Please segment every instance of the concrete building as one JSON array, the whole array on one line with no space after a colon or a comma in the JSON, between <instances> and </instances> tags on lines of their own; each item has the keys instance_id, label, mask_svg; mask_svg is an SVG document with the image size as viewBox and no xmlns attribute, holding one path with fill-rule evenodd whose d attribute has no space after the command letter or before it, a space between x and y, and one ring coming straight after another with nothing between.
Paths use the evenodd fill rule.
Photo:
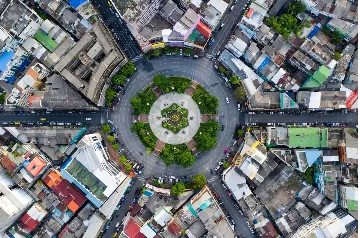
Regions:
<instances>
[{"instance_id":1,"label":"concrete building","mask_svg":"<svg viewBox=\"0 0 360 238\"><path fill-rule=\"evenodd\" d=\"M302 50L309 55L313 59L319 63L323 65L325 65L329 64L332 59L333 52L329 48L325 42L318 41L318 40L316 36L311 38L310 40L308 37L300 47L301 51Z\"/></svg>"},{"instance_id":2,"label":"concrete building","mask_svg":"<svg viewBox=\"0 0 360 238\"><path fill-rule=\"evenodd\" d=\"M101 23L97 22L90 31L87 32L60 60L53 68L58 72L77 89L96 105L103 106L105 102L105 98L104 94L108 84L108 79L115 67L126 65L127 60L122 52L117 47L112 37Z\"/></svg>"},{"instance_id":3,"label":"concrete building","mask_svg":"<svg viewBox=\"0 0 360 238\"><path fill-rule=\"evenodd\" d=\"M207 7L205 10L203 19L211 29L215 29L218 25L228 6L228 3L227 3L222 0L211 0L207 3Z\"/></svg>"},{"instance_id":4,"label":"concrete building","mask_svg":"<svg viewBox=\"0 0 360 238\"><path fill-rule=\"evenodd\" d=\"M332 75L332 79L337 80L335 81L342 82L345 78L346 72L350 62L351 62L352 56L355 50L355 46L352 44L348 44L345 48L342 53L342 57L341 58L338 62L334 71L334 74ZM345 84L345 86L349 87L349 89L357 91L352 87ZM357 88L357 79L356 82L356 90ZM355 57L355 60L357 60L357 57ZM356 69L357 71L357 67L355 65ZM355 77L356 79L358 78L356 77Z\"/></svg>"},{"instance_id":5,"label":"concrete building","mask_svg":"<svg viewBox=\"0 0 360 238\"><path fill-rule=\"evenodd\" d=\"M304 54L299 50L297 50L292 56L289 60L290 63L297 68L307 74L314 74L317 69L318 71L319 65L310 58ZM301 41L299 46L303 43Z\"/></svg>"},{"instance_id":6,"label":"concrete building","mask_svg":"<svg viewBox=\"0 0 360 238\"><path fill-rule=\"evenodd\" d=\"M46 216L48 212L38 203L36 203L20 218L20 222L19 227L21 227L21 231L25 233L26 234L28 234L35 230L35 229L45 217Z\"/></svg>"},{"instance_id":7,"label":"concrete building","mask_svg":"<svg viewBox=\"0 0 360 238\"><path fill-rule=\"evenodd\" d=\"M10 1L7 6L1 14L0 17L0 25L20 42L24 42L28 37L33 37L40 28L40 24L44 21L36 14L36 12L25 5L22 1L18 0Z\"/></svg>"},{"instance_id":8,"label":"concrete building","mask_svg":"<svg viewBox=\"0 0 360 238\"><path fill-rule=\"evenodd\" d=\"M345 91L326 91L316 92L302 91L298 91L296 97L296 102L304 107L312 110L337 109L347 108L346 103L346 99L347 99Z\"/></svg>"},{"instance_id":9,"label":"concrete building","mask_svg":"<svg viewBox=\"0 0 360 238\"><path fill-rule=\"evenodd\" d=\"M200 17L196 12L191 9L188 9L178 22L177 21L173 27L173 31L174 31L181 35L184 42L187 39L200 21Z\"/></svg>"},{"instance_id":10,"label":"concrete building","mask_svg":"<svg viewBox=\"0 0 360 238\"><path fill-rule=\"evenodd\" d=\"M350 185L346 185L340 184L338 185L339 189L339 205L350 214L357 219L358 217L358 188L354 186Z\"/></svg>"},{"instance_id":11,"label":"concrete building","mask_svg":"<svg viewBox=\"0 0 360 238\"><path fill-rule=\"evenodd\" d=\"M50 72L45 66L40 63L37 63L31 67L27 70L25 75L18 81L17 85L13 88L11 93L8 97L6 101L6 105L11 106L15 106L24 108L29 105L29 99L34 92L44 85L43 80L48 76Z\"/></svg>"},{"instance_id":12,"label":"concrete building","mask_svg":"<svg viewBox=\"0 0 360 238\"><path fill-rule=\"evenodd\" d=\"M0 198L0 234L7 230L9 226L19 218L28 208L33 202L33 198L21 188L17 186L13 180L2 174L0 174L0 190L1 194L3 194Z\"/></svg>"},{"instance_id":13,"label":"concrete building","mask_svg":"<svg viewBox=\"0 0 360 238\"><path fill-rule=\"evenodd\" d=\"M332 31L336 31L340 33L344 38L347 41L352 41L357 39L358 32L358 28L357 24L354 24L350 22L336 18L332 18L326 25L326 27Z\"/></svg>"},{"instance_id":14,"label":"concrete building","mask_svg":"<svg viewBox=\"0 0 360 238\"><path fill-rule=\"evenodd\" d=\"M77 145L77 150L62 167L61 171L61 175L80 189L85 193L87 198L97 207L101 207L102 205L126 179L127 175L117 169L112 165L106 152L102 145L102 139L100 134L90 134L83 137L81 141Z\"/></svg>"}]
</instances>

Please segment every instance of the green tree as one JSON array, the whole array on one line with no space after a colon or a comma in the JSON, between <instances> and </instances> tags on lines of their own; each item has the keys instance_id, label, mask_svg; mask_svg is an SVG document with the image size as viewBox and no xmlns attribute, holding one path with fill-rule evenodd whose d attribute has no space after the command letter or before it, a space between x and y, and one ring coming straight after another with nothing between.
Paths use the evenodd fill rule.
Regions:
<instances>
[{"instance_id":1,"label":"green tree","mask_svg":"<svg viewBox=\"0 0 360 238\"><path fill-rule=\"evenodd\" d=\"M122 85L124 84L126 80L126 76L121 74L117 74L113 76L112 79L112 83L116 85Z\"/></svg>"},{"instance_id":2,"label":"green tree","mask_svg":"<svg viewBox=\"0 0 360 238\"><path fill-rule=\"evenodd\" d=\"M206 184L207 181L205 176L202 174L197 174L197 175L193 177L191 182L193 189L199 189L203 188Z\"/></svg>"},{"instance_id":3,"label":"green tree","mask_svg":"<svg viewBox=\"0 0 360 238\"><path fill-rule=\"evenodd\" d=\"M127 162L127 160L125 156L123 154L119 159L121 164L126 164Z\"/></svg>"},{"instance_id":4,"label":"green tree","mask_svg":"<svg viewBox=\"0 0 360 238\"><path fill-rule=\"evenodd\" d=\"M161 55L161 51L158 47L157 49L154 49L153 53L155 57L159 57Z\"/></svg>"},{"instance_id":5,"label":"green tree","mask_svg":"<svg viewBox=\"0 0 360 238\"><path fill-rule=\"evenodd\" d=\"M295 16L300 13L305 12L306 8L304 4L300 1L294 1L290 3L287 10L287 13L291 14Z\"/></svg>"},{"instance_id":6,"label":"green tree","mask_svg":"<svg viewBox=\"0 0 360 238\"><path fill-rule=\"evenodd\" d=\"M180 164L184 167L188 167L192 165L194 163L195 159L194 155L192 154L190 150L184 150L186 151L182 151L182 152L179 156L178 161L179 159L179 164Z\"/></svg>"},{"instance_id":7,"label":"green tree","mask_svg":"<svg viewBox=\"0 0 360 238\"><path fill-rule=\"evenodd\" d=\"M246 97L246 93L243 87L238 87L234 92L235 97L239 100L241 101L245 99Z\"/></svg>"},{"instance_id":8,"label":"green tree","mask_svg":"<svg viewBox=\"0 0 360 238\"><path fill-rule=\"evenodd\" d=\"M230 165L226 162L225 162L221 165L225 168L223 169L227 169L229 166Z\"/></svg>"},{"instance_id":9,"label":"green tree","mask_svg":"<svg viewBox=\"0 0 360 238\"><path fill-rule=\"evenodd\" d=\"M112 102L117 96L118 95L116 91L112 88L108 88L105 93L105 96L107 101L107 105L110 106Z\"/></svg>"},{"instance_id":10,"label":"green tree","mask_svg":"<svg viewBox=\"0 0 360 238\"><path fill-rule=\"evenodd\" d=\"M0 94L0 104L4 104L6 95L6 92L2 92L4 93Z\"/></svg>"},{"instance_id":11,"label":"green tree","mask_svg":"<svg viewBox=\"0 0 360 238\"><path fill-rule=\"evenodd\" d=\"M135 96L131 98L130 103L133 107L135 111L140 111L142 107L143 104L141 99L139 97Z\"/></svg>"},{"instance_id":12,"label":"green tree","mask_svg":"<svg viewBox=\"0 0 360 238\"><path fill-rule=\"evenodd\" d=\"M114 144L113 146L112 144L112 148L117 151L119 149L119 145L118 144Z\"/></svg>"},{"instance_id":13,"label":"green tree","mask_svg":"<svg viewBox=\"0 0 360 238\"><path fill-rule=\"evenodd\" d=\"M212 149L216 147L217 139L217 138L212 136L208 133L202 133L196 141L196 147L201 151L206 151Z\"/></svg>"},{"instance_id":14,"label":"green tree","mask_svg":"<svg viewBox=\"0 0 360 238\"><path fill-rule=\"evenodd\" d=\"M125 164L125 169L126 171L130 171L132 169L132 165L130 163L126 163L128 164Z\"/></svg>"},{"instance_id":15,"label":"green tree","mask_svg":"<svg viewBox=\"0 0 360 238\"><path fill-rule=\"evenodd\" d=\"M239 84L240 83L240 79L235 75L232 75L230 79L231 84Z\"/></svg>"},{"instance_id":16,"label":"green tree","mask_svg":"<svg viewBox=\"0 0 360 238\"><path fill-rule=\"evenodd\" d=\"M107 140L111 143L114 143L115 141L115 137L113 136L108 136Z\"/></svg>"},{"instance_id":17,"label":"green tree","mask_svg":"<svg viewBox=\"0 0 360 238\"><path fill-rule=\"evenodd\" d=\"M219 66L219 70L221 73L225 73L226 72L226 68L223 66Z\"/></svg>"},{"instance_id":18,"label":"green tree","mask_svg":"<svg viewBox=\"0 0 360 238\"><path fill-rule=\"evenodd\" d=\"M305 172L302 175L303 177L306 181L308 183L311 185L315 184L314 183L314 166L307 168Z\"/></svg>"},{"instance_id":19,"label":"green tree","mask_svg":"<svg viewBox=\"0 0 360 238\"><path fill-rule=\"evenodd\" d=\"M177 183L171 187L171 194L176 195L174 196L178 196L185 192L185 187L183 183L181 182L179 182Z\"/></svg>"},{"instance_id":20,"label":"green tree","mask_svg":"<svg viewBox=\"0 0 360 238\"><path fill-rule=\"evenodd\" d=\"M103 133L108 134L111 132L111 128L110 125L106 124L102 126L101 129Z\"/></svg>"},{"instance_id":21,"label":"green tree","mask_svg":"<svg viewBox=\"0 0 360 238\"><path fill-rule=\"evenodd\" d=\"M332 34L332 37L331 38L333 43L338 44L342 42L343 40L343 36L338 31L334 31Z\"/></svg>"},{"instance_id":22,"label":"green tree","mask_svg":"<svg viewBox=\"0 0 360 238\"><path fill-rule=\"evenodd\" d=\"M120 69L121 74L125 75L125 77L129 76L135 73L136 69L135 64L130 61L124 65L121 69L121 71Z\"/></svg>"},{"instance_id":23,"label":"green tree","mask_svg":"<svg viewBox=\"0 0 360 238\"><path fill-rule=\"evenodd\" d=\"M333 56L333 59L337 60L337 61L341 59L342 55L341 53L337 52L335 52Z\"/></svg>"},{"instance_id":24,"label":"green tree","mask_svg":"<svg viewBox=\"0 0 360 238\"><path fill-rule=\"evenodd\" d=\"M238 136L241 137L244 135L244 130L240 129L237 131Z\"/></svg>"},{"instance_id":25,"label":"green tree","mask_svg":"<svg viewBox=\"0 0 360 238\"><path fill-rule=\"evenodd\" d=\"M155 75L153 78L153 82L155 85L156 86L159 88L163 88L164 86L164 84L165 86L167 82L166 78L167 80L166 76L159 74L160 75Z\"/></svg>"}]
</instances>

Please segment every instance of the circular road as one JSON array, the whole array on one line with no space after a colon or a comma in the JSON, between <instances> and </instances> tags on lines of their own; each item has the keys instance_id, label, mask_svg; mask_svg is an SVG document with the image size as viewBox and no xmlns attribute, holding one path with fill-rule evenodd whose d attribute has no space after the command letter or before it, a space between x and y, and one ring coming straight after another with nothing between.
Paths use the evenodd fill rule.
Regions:
<instances>
[{"instance_id":1,"label":"circular road","mask_svg":"<svg viewBox=\"0 0 360 238\"><path fill-rule=\"evenodd\" d=\"M109 117L115 124L119 132L120 140L127 148L131 153L128 155L129 159L135 159L144 165L144 170L141 177L158 176L165 174L172 176L191 176L200 173L204 174L207 178L211 177L210 173L210 169L216 167L218 162L224 157L224 150L232 144L234 132L239 119L239 114L237 108L237 103L233 96L233 94L225 85L224 81L214 67L213 61L207 58L195 59L191 57L171 56L165 56L150 60L149 64L138 66L137 70L130 80L121 101L117 105L115 112L110 113ZM140 90L149 85L152 81L152 77L158 74L184 76L196 80L212 94L218 98L220 103L218 112L219 118L219 124L225 126L224 130L218 132L218 140L216 148L198 155L193 165L187 168L177 165L165 166L161 159L154 156L145 154L145 149L135 134L130 131L131 126L133 122L132 107L129 100ZM226 103L225 97L229 97L229 103Z\"/></svg>"}]
</instances>

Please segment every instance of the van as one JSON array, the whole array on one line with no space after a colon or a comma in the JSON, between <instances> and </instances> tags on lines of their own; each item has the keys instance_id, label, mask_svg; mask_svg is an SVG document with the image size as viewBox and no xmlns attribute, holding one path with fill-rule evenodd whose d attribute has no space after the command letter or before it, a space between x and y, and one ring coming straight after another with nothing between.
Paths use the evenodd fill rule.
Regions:
<instances>
[{"instance_id":1,"label":"van","mask_svg":"<svg viewBox=\"0 0 360 238\"><path fill-rule=\"evenodd\" d=\"M238 105L238 111L242 110L241 109L241 105L239 103Z\"/></svg>"},{"instance_id":2,"label":"van","mask_svg":"<svg viewBox=\"0 0 360 238\"><path fill-rule=\"evenodd\" d=\"M87 121L93 120L90 118L86 118Z\"/></svg>"}]
</instances>

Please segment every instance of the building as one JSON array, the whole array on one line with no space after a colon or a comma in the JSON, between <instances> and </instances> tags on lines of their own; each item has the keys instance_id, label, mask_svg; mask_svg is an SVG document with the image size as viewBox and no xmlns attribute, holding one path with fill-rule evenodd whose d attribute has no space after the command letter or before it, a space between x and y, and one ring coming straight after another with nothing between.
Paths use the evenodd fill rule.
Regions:
<instances>
[{"instance_id":1,"label":"building","mask_svg":"<svg viewBox=\"0 0 360 238\"><path fill-rule=\"evenodd\" d=\"M40 63L36 63L36 64L29 68L26 73L18 82L15 88L13 88L11 93L7 99L5 103L9 106L27 107L29 103L29 99L34 92L44 85L43 80L48 76L50 72L45 66Z\"/></svg>"},{"instance_id":2,"label":"building","mask_svg":"<svg viewBox=\"0 0 360 238\"><path fill-rule=\"evenodd\" d=\"M105 102L104 94L108 84L108 80L113 70L118 66L123 66L127 61L123 53L117 47L112 37L101 23L97 22L90 31L87 32L67 53L63 55L59 62L54 66L54 70L58 72L78 90L96 105L103 106Z\"/></svg>"},{"instance_id":3,"label":"building","mask_svg":"<svg viewBox=\"0 0 360 238\"><path fill-rule=\"evenodd\" d=\"M331 212L324 216L319 216L313 219L309 222L300 227L294 234L292 237L295 238L318 237L324 237L335 238L348 233L348 225L354 221L354 218L349 215L345 215L344 217L339 217L335 214Z\"/></svg>"},{"instance_id":4,"label":"building","mask_svg":"<svg viewBox=\"0 0 360 238\"><path fill-rule=\"evenodd\" d=\"M331 73L330 69L325 66L321 66L318 70L305 81L301 87L303 89L312 89L317 88L325 82L331 74Z\"/></svg>"},{"instance_id":5,"label":"building","mask_svg":"<svg viewBox=\"0 0 360 238\"><path fill-rule=\"evenodd\" d=\"M350 62L351 62L352 57L355 50L355 46L352 44L348 44L345 48L342 53L342 57L341 58L338 62L334 71L334 74L332 75L332 79L334 79L338 81L338 82L342 82L345 78L346 73ZM357 91L357 77L353 77L356 78L355 83L356 81L356 89L350 86L348 86L345 82L345 86L352 90L353 90ZM356 56L354 60L358 61ZM357 67L355 65L356 69L355 69L357 72Z\"/></svg>"},{"instance_id":6,"label":"building","mask_svg":"<svg viewBox=\"0 0 360 238\"><path fill-rule=\"evenodd\" d=\"M319 63L323 65L328 65L332 59L333 53L331 49L327 46L326 42L322 42L318 40L316 36L311 38L310 40L308 37L300 47L300 49L307 53L313 59Z\"/></svg>"},{"instance_id":7,"label":"building","mask_svg":"<svg viewBox=\"0 0 360 238\"><path fill-rule=\"evenodd\" d=\"M107 153L102 145L102 139L100 134L88 134L90 135L85 135L77 145L77 150L62 167L61 171L61 175L80 189L85 193L87 198L97 207L101 207L102 205L115 191L124 182L127 177L127 175L114 167L110 162Z\"/></svg>"},{"instance_id":8,"label":"building","mask_svg":"<svg viewBox=\"0 0 360 238\"><path fill-rule=\"evenodd\" d=\"M15 184L13 180L6 176L0 173L0 191L2 195L0 198L0 234L6 230L23 214L33 202L33 198L25 191Z\"/></svg>"},{"instance_id":9,"label":"building","mask_svg":"<svg viewBox=\"0 0 360 238\"><path fill-rule=\"evenodd\" d=\"M296 95L296 102L303 107L306 108L313 110L317 110L319 109L323 110L330 109L338 109L347 108L346 103L347 100L346 91L325 91L315 92L303 91L299 91Z\"/></svg>"},{"instance_id":10,"label":"building","mask_svg":"<svg viewBox=\"0 0 360 238\"><path fill-rule=\"evenodd\" d=\"M36 13L35 11L31 9L27 6L21 0L15 0L8 3L7 6L1 14L0 17L0 24L11 36L15 37L20 42L24 42L28 37L33 37L40 28L40 26L43 21Z\"/></svg>"},{"instance_id":11,"label":"building","mask_svg":"<svg viewBox=\"0 0 360 238\"><path fill-rule=\"evenodd\" d=\"M22 231L28 234L33 231L37 227L47 214L48 213L39 203L35 203L20 219L20 221L19 225Z\"/></svg>"},{"instance_id":12,"label":"building","mask_svg":"<svg viewBox=\"0 0 360 238\"><path fill-rule=\"evenodd\" d=\"M211 29L215 29L218 25L228 6L228 3L227 3L222 0L211 0L207 3L207 7L205 10L203 19L206 23Z\"/></svg>"},{"instance_id":13,"label":"building","mask_svg":"<svg viewBox=\"0 0 360 238\"><path fill-rule=\"evenodd\" d=\"M347 41L353 41L357 39L358 32L358 28L357 24L355 24L351 23L351 22L336 18L334 18L330 20L325 26L326 27L332 31L336 31L340 33L344 38Z\"/></svg>"},{"instance_id":14,"label":"building","mask_svg":"<svg viewBox=\"0 0 360 238\"><path fill-rule=\"evenodd\" d=\"M196 12L191 9L188 9L178 22L173 26L173 30L181 36L183 41L185 41L190 35L200 21L200 17Z\"/></svg>"},{"instance_id":15,"label":"building","mask_svg":"<svg viewBox=\"0 0 360 238\"><path fill-rule=\"evenodd\" d=\"M312 74L316 72L319 68L319 64L318 64L315 62L309 57L304 54L299 50L298 50L290 57L289 62L294 66L307 74ZM300 42L299 46L303 43L301 42Z\"/></svg>"},{"instance_id":16,"label":"building","mask_svg":"<svg viewBox=\"0 0 360 238\"><path fill-rule=\"evenodd\" d=\"M339 184L338 186L339 188L339 205L344 209L350 214L357 219L358 217L358 188L354 186L348 185Z\"/></svg>"},{"instance_id":17,"label":"building","mask_svg":"<svg viewBox=\"0 0 360 238\"><path fill-rule=\"evenodd\" d=\"M75 109L82 110L99 110L90 101L86 99L80 94L61 76L57 74L54 74L47 78L44 89L40 91L36 91L29 97L28 104L28 108L35 109L41 109L66 110L71 110Z\"/></svg>"},{"instance_id":18,"label":"building","mask_svg":"<svg viewBox=\"0 0 360 238\"><path fill-rule=\"evenodd\" d=\"M290 148L328 148L328 128L303 128L305 127L297 128L293 128L271 127L266 127L267 132L266 143L268 145L281 145L286 146Z\"/></svg>"},{"instance_id":19,"label":"building","mask_svg":"<svg viewBox=\"0 0 360 238\"><path fill-rule=\"evenodd\" d=\"M87 200L83 193L75 187L69 182L61 177L59 172L55 170L48 170L43 178L43 182L50 188L51 188L58 197L67 207L71 213L75 213ZM66 196L62 194L67 194Z\"/></svg>"}]
</instances>

